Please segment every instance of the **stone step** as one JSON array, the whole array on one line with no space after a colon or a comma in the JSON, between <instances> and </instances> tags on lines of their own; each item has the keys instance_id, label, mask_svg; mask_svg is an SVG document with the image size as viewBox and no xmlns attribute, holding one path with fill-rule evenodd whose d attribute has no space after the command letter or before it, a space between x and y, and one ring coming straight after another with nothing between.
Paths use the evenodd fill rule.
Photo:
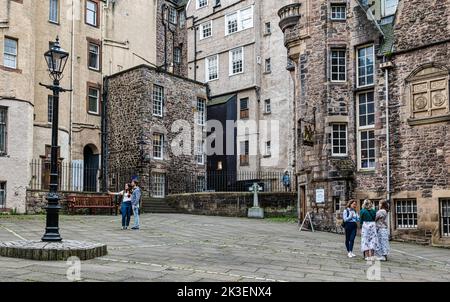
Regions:
<instances>
[{"instance_id":1,"label":"stone step","mask_svg":"<svg viewBox=\"0 0 450 302\"><path fill-rule=\"evenodd\" d=\"M142 208L143 206L143 211L146 213L155 213L159 214L170 213L168 214L175 213L180 213L176 209L171 207L164 199L145 199L144 198Z\"/></svg>"}]
</instances>

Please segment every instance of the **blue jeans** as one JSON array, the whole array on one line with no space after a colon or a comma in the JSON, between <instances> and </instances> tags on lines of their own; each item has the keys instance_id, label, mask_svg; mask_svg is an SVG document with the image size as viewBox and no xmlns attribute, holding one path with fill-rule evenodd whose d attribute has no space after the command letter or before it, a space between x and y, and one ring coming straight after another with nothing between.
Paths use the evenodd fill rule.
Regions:
<instances>
[{"instance_id":1,"label":"blue jeans","mask_svg":"<svg viewBox=\"0 0 450 302\"><path fill-rule=\"evenodd\" d=\"M134 226L135 228L139 228L140 227L139 220L139 207L133 207L134 222Z\"/></svg>"},{"instance_id":2,"label":"blue jeans","mask_svg":"<svg viewBox=\"0 0 450 302\"><path fill-rule=\"evenodd\" d=\"M345 224L345 236L346 234L345 244L348 252L353 252L354 243L357 233L357 223L353 222L348 222L346 223Z\"/></svg>"},{"instance_id":3,"label":"blue jeans","mask_svg":"<svg viewBox=\"0 0 450 302\"><path fill-rule=\"evenodd\" d=\"M129 227L130 223L132 206L131 207L131 202L123 202L121 207L122 219L122 226L125 227Z\"/></svg>"}]
</instances>

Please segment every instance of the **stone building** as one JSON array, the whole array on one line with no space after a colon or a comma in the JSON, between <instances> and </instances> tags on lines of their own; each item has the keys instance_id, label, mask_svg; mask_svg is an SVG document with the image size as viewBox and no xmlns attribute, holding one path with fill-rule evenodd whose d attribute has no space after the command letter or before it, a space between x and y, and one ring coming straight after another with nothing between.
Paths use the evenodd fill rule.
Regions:
<instances>
[{"instance_id":1,"label":"stone building","mask_svg":"<svg viewBox=\"0 0 450 302\"><path fill-rule=\"evenodd\" d=\"M280 5L290 3L290 1L248 0L243 1L229 0L222 1L202 0L191 0L187 5L188 72L189 78L209 84L211 103L214 107L226 98L236 105L238 126L235 146L235 171L240 172L291 171L294 164L292 137L294 122L291 118L293 105L293 82L286 69L288 62L282 42L283 34L277 25L279 21L276 13ZM221 167L230 165L222 162L220 155L209 157L209 171L221 171ZM233 172L231 168L227 172Z\"/></svg>"},{"instance_id":2,"label":"stone building","mask_svg":"<svg viewBox=\"0 0 450 302\"><path fill-rule=\"evenodd\" d=\"M43 54L49 47L49 43L58 36L62 47L70 54L61 85L73 91L60 94L59 130L61 189L68 191L99 191L101 187L101 170L104 159L102 152L105 142L102 138L102 117L104 111L102 97L104 77L141 64L151 64L179 74L186 74L187 65L185 44L185 18L183 1L149 0L45 0L40 1L22 0L0 0L0 7L0 118L0 209L17 209L20 213L25 211L26 189L48 190L52 113L51 92L40 86L39 82L50 83ZM162 35L167 24L169 32L175 30L175 36ZM174 57L177 46L183 50ZM160 45L169 45L161 50Z\"/></svg>"},{"instance_id":3,"label":"stone building","mask_svg":"<svg viewBox=\"0 0 450 302\"><path fill-rule=\"evenodd\" d=\"M107 175L109 188L119 189L134 176L139 178L146 197L163 198L170 193L178 193L187 191L192 188L186 188L187 179L191 179L193 185L205 185L204 177L206 170L203 143L206 137L205 127L207 94L206 85L146 65L141 65L105 78L107 110L106 118L107 148ZM193 179L198 175L204 179Z\"/></svg>"},{"instance_id":4,"label":"stone building","mask_svg":"<svg viewBox=\"0 0 450 302\"><path fill-rule=\"evenodd\" d=\"M337 230L346 199L354 198L361 202L370 198L377 205L381 199L387 199L391 204L390 227L394 238L449 246L450 149L449 124L450 1L415 1L379 0L370 2L350 0L314 1L302 0L281 8L279 14L289 57L293 60L295 67L291 74L295 82L296 158L301 215L310 212L317 227L327 230Z\"/></svg>"}]
</instances>

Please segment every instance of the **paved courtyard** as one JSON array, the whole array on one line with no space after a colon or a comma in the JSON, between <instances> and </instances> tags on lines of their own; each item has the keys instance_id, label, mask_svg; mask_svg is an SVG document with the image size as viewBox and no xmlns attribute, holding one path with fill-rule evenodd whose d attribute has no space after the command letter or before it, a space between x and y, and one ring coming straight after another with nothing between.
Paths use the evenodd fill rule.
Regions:
<instances>
[{"instance_id":1,"label":"paved courtyard","mask_svg":"<svg viewBox=\"0 0 450 302\"><path fill-rule=\"evenodd\" d=\"M109 256L81 263L81 281L152 281L156 282L177 281L185 282L206 281L274 282L279 281L368 281L367 272L380 272L381 281L450 281L450 250L399 243L392 243L391 262L367 264L362 258L348 259L343 247L343 236L329 233L298 232L297 224L234 218L212 217L167 214L163 215L143 215L141 231L120 231L120 218L109 216L61 216L61 235L66 239L107 243ZM0 281L69 281L66 276L69 265L64 262L40 262L0 257ZM41 239L45 223L45 216L10 216L0 218L0 241L29 240ZM378 274L368 274L377 280Z\"/></svg>"}]
</instances>

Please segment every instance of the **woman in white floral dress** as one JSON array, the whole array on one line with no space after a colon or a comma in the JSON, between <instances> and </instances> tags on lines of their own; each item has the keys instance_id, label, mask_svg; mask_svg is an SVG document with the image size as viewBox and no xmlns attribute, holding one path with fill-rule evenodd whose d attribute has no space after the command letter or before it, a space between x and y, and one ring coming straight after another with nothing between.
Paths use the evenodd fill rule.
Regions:
<instances>
[{"instance_id":1,"label":"woman in white floral dress","mask_svg":"<svg viewBox=\"0 0 450 302\"><path fill-rule=\"evenodd\" d=\"M376 251L377 260L383 261L387 261L387 257L390 251L389 238L389 230L387 222L388 216L388 203L384 200L380 202L380 209L376 215L376 224L378 240L378 245Z\"/></svg>"},{"instance_id":2,"label":"woman in white floral dress","mask_svg":"<svg viewBox=\"0 0 450 302\"><path fill-rule=\"evenodd\" d=\"M361 250L364 254L365 260L370 261L375 260L375 256L374 254L376 249L378 245L378 239L375 220L376 218L376 211L373 207L372 201L368 200L364 200L363 208L360 213L360 220L362 229L361 238Z\"/></svg>"}]
</instances>

